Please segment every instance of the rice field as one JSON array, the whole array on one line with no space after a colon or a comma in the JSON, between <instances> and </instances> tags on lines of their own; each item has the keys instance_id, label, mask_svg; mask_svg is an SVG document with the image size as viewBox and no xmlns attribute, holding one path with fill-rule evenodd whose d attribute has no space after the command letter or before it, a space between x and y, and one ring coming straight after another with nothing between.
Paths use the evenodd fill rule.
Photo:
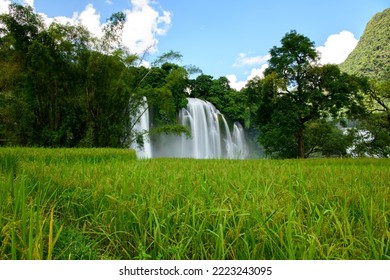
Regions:
<instances>
[{"instance_id":1,"label":"rice field","mask_svg":"<svg viewBox=\"0 0 390 280\"><path fill-rule=\"evenodd\" d=\"M345 260L390 259L390 159L320 159L298 160L218 160L162 159L137 160L133 150L97 149L0 148L0 259L36 259L149 260L191 260L296 259Z\"/></svg>"}]
</instances>

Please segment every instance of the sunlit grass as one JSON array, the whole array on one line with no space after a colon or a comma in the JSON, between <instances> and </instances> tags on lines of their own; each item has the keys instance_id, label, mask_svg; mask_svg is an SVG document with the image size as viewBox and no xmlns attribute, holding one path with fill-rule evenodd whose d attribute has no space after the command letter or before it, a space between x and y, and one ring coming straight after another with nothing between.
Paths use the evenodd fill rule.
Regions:
<instances>
[{"instance_id":1,"label":"sunlit grass","mask_svg":"<svg viewBox=\"0 0 390 280\"><path fill-rule=\"evenodd\" d=\"M0 153L1 174L0 197L0 259L390 259L390 161L377 159L348 159L274 160L210 160L168 159L136 160L133 151L108 149L39 149L1 148Z\"/></svg>"}]
</instances>

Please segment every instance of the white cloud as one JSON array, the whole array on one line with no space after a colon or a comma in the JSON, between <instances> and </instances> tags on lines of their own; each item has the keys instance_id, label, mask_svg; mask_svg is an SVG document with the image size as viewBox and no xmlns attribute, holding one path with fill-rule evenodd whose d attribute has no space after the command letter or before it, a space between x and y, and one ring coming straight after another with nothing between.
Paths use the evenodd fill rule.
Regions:
<instances>
[{"instance_id":1,"label":"white cloud","mask_svg":"<svg viewBox=\"0 0 390 280\"><path fill-rule=\"evenodd\" d=\"M171 25L171 20L172 14L168 11L163 11L163 15L158 17L157 22L158 26L160 24L164 25L160 28L158 27L156 30L157 34L160 35L166 35Z\"/></svg>"},{"instance_id":2,"label":"white cloud","mask_svg":"<svg viewBox=\"0 0 390 280\"><path fill-rule=\"evenodd\" d=\"M322 64L332 63L333 64L339 64L343 62L353 50L357 46L358 41L351 32L347 31L343 31L337 34L330 35L325 42L324 46L317 47L317 51L319 52L321 57L320 62ZM238 81L237 76L233 74L227 75L226 76L228 79L232 88L239 90L245 86L247 82L257 76L261 78L264 77L264 72L268 65L266 62L270 59L270 55L249 57L244 53L240 53L238 57L233 65L235 67L240 67L258 65L261 67L253 68L248 76L245 81Z\"/></svg>"},{"instance_id":3,"label":"white cloud","mask_svg":"<svg viewBox=\"0 0 390 280\"><path fill-rule=\"evenodd\" d=\"M246 84L246 81L238 81L237 76L233 74L226 75L226 77L229 81L229 84L231 88L238 90L242 89Z\"/></svg>"},{"instance_id":4,"label":"white cloud","mask_svg":"<svg viewBox=\"0 0 390 280\"><path fill-rule=\"evenodd\" d=\"M0 0L0 14L9 12L8 11L8 8L11 3L11 0ZM34 0L22 0L23 4L31 6L33 9L34 7Z\"/></svg>"},{"instance_id":5,"label":"white cloud","mask_svg":"<svg viewBox=\"0 0 390 280\"><path fill-rule=\"evenodd\" d=\"M265 77L264 76L264 71L270 66L267 64L262 64L260 68L256 68L252 69L251 73L250 74L247 79L247 81L248 81L256 77L257 76L261 78Z\"/></svg>"},{"instance_id":6,"label":"white cloud","mask_svg":"<svg viewBox=\"0 0 390 280\"><path fill-rule=\"evenodd\" d=\"M8 13L8 8L11 3L11 1L9 0L0 0L0 14L7 13Z\"/></svg>"},{"instance_id":7,"label":"white cloud","mask_svg":"<svg viewBox=\"0 0 390 280\"><path fill-rule=\"evenodd\" d=\"M53 18L49 18L46 14L40 13L39 13L40 15L43 19L45 24L48 26L54 21L59 23L62 24L67 25L65 24L76 25L77 23L77 18L76 20L77 14L73 14L75 15L71 18L66 17L62 16L55 17Z\"/></svg>"},{"instance_id":8,"label":"white cloud","mask_svg":"<svg viewBox=\"0 0 390 280\"><path fill-rule=\"evenodd\" d=\"M357 46L358 41L351 32L347 31L343 31L338 34L334 34L329 36L326 41L324 46L316 47L321 56L320 63L323 64L339 64L343 62L353 50Z\"/></svg>"},{"instance_id":9,"label":"white cloud","mask_svg":"<svg viewBox=\"0 0 390 280\"><path fill-rule=\"evenodd\" d=\"M245 67L252 66L250 73L245 80L239 81L236 75L232 74L226 75L226 76L230 83L229 83L231 87L237 90L241 90L247 83L250 80L258 76L261 78L264 77L264 71L268 66L267 61L271 58L269 54L262 56L249 56L245 53L240 53L237 58L232 67Z\"/></svg>"},{"instance_id":10,"label":"white cloud","mask_svg":"<svg viewBox=\"0 0 390 280\"><path fill-rule=\"evenodd\" d=\"M233 65L235 67L242 67L247 66L260 65L264 63L270 59L270 55L260 56L248 57L246 53L240 53L238 57Z\"/></svg>"},{"instance_id":11,"label":"white cloud","mask_svg":"<svg viewBox=\"0 0 390 280\"><path fill-rule=\"evenodd\" d=\"M237 90L241 90L246 85L248 81L258 76L258 77L263 78L264 76L264 72L268 67L269 65L265 63L261 65L260 68L253 68L247 78L243 81L238 81L237 76L233 74L226 75L226 77L229 81L230 86L235 89Z\"/></svg>"},{"instance_id":12,"label":"white cloud","mask_svg":"<svg viewBox=\"0 0 390 280\"><path fill-rule=\"evenodd\" d=\"M100 21L100 14L98 14L96 10L93 6L92 4L88 4L85 8L80 14L80 15L76 16L77 21L79 22L88 29L91 33L97 37L101 37L103 35L102 28Z\"/></svg>"},{"instance_id":13,"label":"white cloud","mask_svg":"<svg viewBox=\"0 0 390 280\"><path fill-rule=\"evenodd\" d=\"M157 52L157 42L158 44L157 36L165 35L168 31L171 25L171 13L168 11L163 11L162 15L151 6L148 0L130 0L134 8L125 11L127 18L124 28L122 38L124 45L128 47L130 51L139 54L148 49L151 52Z\"/></svg>"},{"instance_id":14,"label":"white cloud","mask_svg":"<svg viewBox=\"0 0 390 280\"><path fill-rule=\"evenodd\" d=\"M94 36L99 37L103 35L102 29L102 25L100 21L100 14L96 10L92 4L88 4L81 13L74 12L72 17L59 16L52 18L50 18L46 15L42 13L39 13L43 18L46 25L48 26L54 21L64 25L68 24L73 25L81 24L87 28Z\"/></svg>"},{"instance_id":15,"label":"white cloud","mask_svg":"<svg viewBox=\"0 0 390 280\"><path fill-rule=\"evenodd\" d=\"M28 5L32 7L33 9L34 7L34 0L23 0L23 3L26 5Z\"/></svg>"},{"instance_id":16,"label":"white cloud","mask_svg":"<svg viewBox=\"0 0 390 280\"><path fill-rule=\"evenodd\" d=\"M167 33L171 25L172 14L168 11L163 10L162 12L158 11L151 6L152 0L130 0L133 8L123 11L126 15L126 21L124 25L122 37L122 42L132 53L141 54L147 50L150 52L156 52L158 42L157 37L164 35ZM88 4L82 12L80 13L75 12L71 18L61 16L53 18L50 18L43 14L40 15L44 18L46 24L50 25L54 20L62 24L69 24L73 25L80 24L84 25L94 36L101 37L103 34L102 29L105 23L101 23L101 17L92 4ZM109 4L113 1L105 1ZM33 0L24 0L27 1L33 2Z\"/></svg>"},{"instance_id":17,"label":"white cloud","mask_svg":"<svg viewBox=\"0 0 390 280\"><path fill-rule=\"evenodd\" d=\"M111 0L106 0L105 2L110 5L114 4L113 3L113 1Z\"/></svg>"}]
</instances>

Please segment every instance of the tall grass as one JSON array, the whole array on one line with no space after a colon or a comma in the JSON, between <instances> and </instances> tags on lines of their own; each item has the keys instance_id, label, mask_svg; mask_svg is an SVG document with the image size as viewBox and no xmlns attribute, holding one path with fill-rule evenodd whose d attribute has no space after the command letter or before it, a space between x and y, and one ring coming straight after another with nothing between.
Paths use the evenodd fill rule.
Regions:
<instances>
[{"instance_id":1,"label":"tall grass","mask_svg":"<svg viewBox=\"0 0 390 280\"><path fill-rule=\"evenodd\" d=\"M245 161L172 159L136 160L133 151L105 149L93 149L89 150L0 148L1 179L0 200L0 259L285 259L390 259L390 161L378 159L361 159L265 160L249 160Z\"/></svg>"}]
</instances>

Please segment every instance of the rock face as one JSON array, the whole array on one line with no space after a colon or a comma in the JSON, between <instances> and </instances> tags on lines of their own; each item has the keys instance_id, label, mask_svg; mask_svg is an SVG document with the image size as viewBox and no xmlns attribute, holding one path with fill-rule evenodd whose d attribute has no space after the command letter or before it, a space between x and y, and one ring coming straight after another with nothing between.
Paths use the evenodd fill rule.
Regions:
<instances>
[{"instance_id":1,"label":"rock face","mask_svg":"<svg viewBox=\"0 0 390 280\"><path fill-rule=\"evenodd\" d=\"M340 66L341 70L350 74L354 74L360 76L366 76L373 79L382 80L390 78L390 7L382 12L376 14L369 22L357 46L344 62Z\"/></svg>"}]
</instances>

